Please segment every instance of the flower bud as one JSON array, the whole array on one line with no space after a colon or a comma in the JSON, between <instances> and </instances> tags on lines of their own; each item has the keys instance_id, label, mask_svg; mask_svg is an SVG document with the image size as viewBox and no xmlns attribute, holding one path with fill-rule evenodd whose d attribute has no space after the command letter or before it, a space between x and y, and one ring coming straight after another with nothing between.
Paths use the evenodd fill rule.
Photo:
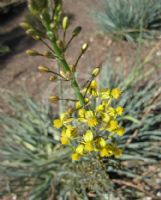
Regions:
<instances>
[{"instance_id":1,"label":"flower bud","mask_svg":"<svg viewBox=\"0 0 161 200\"><path fill-rule=\"evenodd\" d=\"M33 37L32 35L33 39L38 40L40 40L40 36L38 35L33 35Z\"/></svg>"},{"instance_id":2,"label":"flower bud","mask_svg":"<svg viewBox=\"0 0 161 200\"><path fill-rule=\"evenodd\" d=\"M55 76L50 76L49 79L49 81L56 81L57 79L57 77Z\"/></svg>"},{"instance_id":3,"label":"flower bud","mask_svg":"<svg viewBox=\"0 0 161 200\"><path fill-rule=\"evenodd\" d=\"M31 28L29 29L27 29L26 32L27 35L33 36L37 33Z\"/></svg>"},{"instance_id":4,"label":"flower bud","mask_svg":"<svg viewBox=\"0 0 161 200\"><path fill-rule=\"evenodd\" d=\"M69 25L69 18L67 16L63 18L62 25L63 30L66 31Z\"/></svg>"},{"instance_id":5,"label":"flower bud","mask_svg":"<svg viewBox=\"0 0 161 200\"><path fill-rule=\"evenodd\" d=\"M56 23L52 22L51 24L50 22L50 28L54 30L56 27Z\"/></svg>"},{"instance_id":6,"label":"flower bud","mask_svg":"<svg viewBox=\"0 0 161 200\"><path fill-rule=\"evenodd\" d=\"M87 49L88 47L88 44L86 43L84 43L81 48L83 54Z\"/></svg>"},{"instance_id":7,"label":"flower bud","mask_svg":"<svg viewBox=\"0 0 161 200\"><path fill-rule=\"evenodd\" d=\"M30 56L36 56L41 55L38 51L29 49L29 50L26 51L26 55L27 54Z\"/></svg>"},{"instance_id":8,"label":"flower bud","mask_svg":"<svg viewBox=\"0 0 161 200\"><path fill-rule=\"evenodd\" d=\"M55 58L55 57L52 52L48 51L46 51L43 55L48 58L56 59Z\"/></svg>"},{"instance_id":9,"label":"flower bud","mask_svg":"<svg viewBox=\"0 0 161 200\"><path fill-rule=\"evenodd\" d=\"M67 113L70 114L73 112L72 106L71 108L70 106L67 110Z\"/></svg>"},{"instance_id":10,"label":"flower bud","mask_svg":"<svg viewBox=\"0 0 161 200\"><path fill-rule=\"evenodd\" d=\"M49 99L52 103L55 103L59 101L59 97L57 96L50 96Z\"/></svg>"},{"instance_id":11,"label":"flower bud","mask_svg":"<svg viewBox=\"0 0 161 200\"><path fill-rule=\"evenodd\" d=\"M96 77L100 72L100 67L95 67L97 68L94 68L92 72L92 76Z\"/></svg>"},{"instance_id":12,"label":"flower bud","mask_svg":"<svg viewBox=\"0 0 161 200\"><path fill-rule=\"evenodd\" d=\"M77 27L73 30L72 36L75 37L76 36L81 32L82 28L79 26Z\"/></svg>"},{"instance_id":13,"label":"flower bud","mask_svg":"<svg viewBox=\"0 0 161 200\"><path fill-rule=\"evenodd\" d=\"M71 73L69 71L65 73L62 71L60 71L60 74L64 79L69 80L70 80L71 76Z\"/></svg>"},{"instance_id":14,"label":"flower bud","mask_svg":"<svg viewBox=\"0 0 161 200\"><path fill-rule=\"evenodd\" d=\"M30 23L29 25L27 22L23 22L19 24L21 25L20 26L26 31L29 29L31 29Z\"/></svg>"},{"instance_id":15,"label":"flower bud","mask_svg":"<svg viewBox=\"0 0 161 200\"><path fill-rule=\"evenodd\" d=\"M38 68L39 71L42 72L49 72L49 68L45 66L40 65Z\"/></svg>"},{"instance_id":16,"label":"flower bud","mask_svg":"<svg viewBox=\"0 0 161 200\"><path fill-rule=\"evenodd\" d=\"M59 48L63 48L63 42L61 40L57 40L56 43Z\"/></svg>"}]
</instances>

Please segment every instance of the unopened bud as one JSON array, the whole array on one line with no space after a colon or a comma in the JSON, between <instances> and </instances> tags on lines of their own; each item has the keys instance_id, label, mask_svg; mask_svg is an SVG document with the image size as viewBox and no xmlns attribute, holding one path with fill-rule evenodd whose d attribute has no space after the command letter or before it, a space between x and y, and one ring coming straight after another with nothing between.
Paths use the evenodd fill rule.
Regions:
<instances>
[{"instance_id":1,"label":"unopened bud","mask_svg":"<svg viewBox=\"0 0 161 200\"><path fill-rule=\"evenodd\" d=\"M63 48L63 42L61 40L57 40L56 43L59 48Z\"/></svg>"},{"instance_id":2,"label":"unopened bud","mask_svg":"<svg viewBox=\"0 0 161 200\"><path fill-rule=\"evenodd\" d=\"M19 24L21 25L20 26L26 31L29 29L31 29L30 23L29 25L27 22L23 22Z\"/></svg>"},{"instance_id":3,"label":"unopened bud","mask_svg":"<svg viewBox=\"0 0 161 200\"><path fill-rule=\"evenodd\" d=\"M51 81L56 81L57 79L57 77L55 76L50 76L49 79Z\"/></svg>"},{"instance_id":4,"label":"unopened bud","mask_svg":"<svg viewBox=\"0 0 161 200\"><path fill-rule=\"evenodd\" d=\"M66 31L69 25L69 20L67 16L63 18L62 25L63 30Z\"/></svg>"},{"instance_id":5,"label":"unopened bud","mask_svg":"<svg viewBox=\"0 0 161 200\"><path fill-rule=\"evenodd\" d=\"M54 22L50 24L50 28L54 30L56 27L56 22L55 24Z\"/></svg>"},{"instance_id":6,"label":"unopened bud","mask_svg":"<svg viewBox=\"0 0 161 200\"><path fill-rule=\"evenodd\" d=\"M59 97L57 96L50 96L49 99L52 103L55 103L59 101Z\"/></svg>"},{"instance_id":7,"label":"unopened bud","mask_svg":"<svg viewBox=\"0 0 161 200\"><path fill-rule=\"evenodd\" d=\"M73 112L72 106L71 108L70 106L67 110L67 113L70 114Z\"/></svg>"},{"instance_id":8,"label":"unopened bud","mask_svg":"<svg viewBox=\"0 0 161 200\"><path fill-rule=\"evenodd\" d=\"M31 35L32 36L36 34L34 30L31 28L29 29L27 29L26 32L27 35Z\"/></svg>"},{"instance_id":9,"label":"unopened bud","mask_svg":"<svg viewBox=\"0 0 161 200\"><path fill-rule=\"evenodd\" d=\"M30 36L34 39L36 40L40 40L40 36L36 34L38 33L34 32L36 31L32 29L28 29L26 32L26 34Z\"/></svg>"},{"instance_id":10,"label":"unopened bud","mask_svg":"<svg viewBox=\"0 0 161 200\"><path fill-rule=\"evenodd\" d=\"M30 56L36 56L41 55L38 51L34 50L30 50L30 49L26 51L26 55L27 54Z\"/></svg>"},{"instance_id":11,"label":"unopened bud","mask_svg":"<svg viewBox=\"0 0 161 200\"><path fill-rule=\"evenodd\" d=\"M72 36L75 37L76 36L81 32L82 28L79 26L77 27L73 30Z\"/></svg>"},{"instance_id":12,"label":"unopened bud","mask_svg":"<svg viewBox=\"0 0 161 200\"><path fill-rule=\"evenodd\" d=\"M42 72L49 72L49 68L45 66L40 65L38 68L39 71Z\"/></svg>"},{"instance_id":13,"label":"unopened bud","mask_svg":"<svg viewBox=\"0 0 161 200\"><path fill-rule=\"evenodd\" d=\"M33 35L32 37L36 40L40 40L40 36L38 35Z\"/></svg>"},{"instance_id":14,"label":"unopened bud","mask_svg":"<svg viewBox=\"0 0 161 200\"><path fill-rule=\"evenodd\" d=\"M55 57L52 52L48 51L46 51L43 55L48 58L53 58L54 60Z\"/></svg>"},{"instance_id":15,"label":"unopened bud","mask_svg":"<svg viewBox=\"0 0 161 200\"><path fill-rule=\"evenodd\" d=\"M62 7L61 3L56 6L56 10L57 12L61 11Z\"/></svg>"},{"instance_id":16,"label":"unopened bud","mask_svg":"<svg viewBox=\"0 0 161 200\"><path fill-rule=\"evenodd\" d=\"M64 73L63 71L60 71L60 74L64 79L69 80L70 80L71 76L71 73L69 72Z\"/></svg>"},{"instance_id":17,"label":"unopened bud","mask_svg":"<svg viewBox=\"0 0 161 200\"><path fill-rule=\"evenodd\" d=\"M87 49L88 48L88 44L86 43L84 43L81 48L82 52L84 53Z\"/></svg>"},{"instance_id":18,"label":"unopened bud","mask_svg":"<svg viewBox=\"0 0 161 200\"><path fill-rule=\"evenodd\" d=\"M92 72L92 76L96 77L100 72L100 67L95 67L97 68L94 68Z\"/></svg>"}]
</instances>

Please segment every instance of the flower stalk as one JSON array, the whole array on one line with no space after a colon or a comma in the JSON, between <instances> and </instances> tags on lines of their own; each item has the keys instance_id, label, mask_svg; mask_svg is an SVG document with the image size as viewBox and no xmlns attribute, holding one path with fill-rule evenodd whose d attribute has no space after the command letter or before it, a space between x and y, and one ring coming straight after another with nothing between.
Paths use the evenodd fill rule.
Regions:
<instances>
[{"instance_id":1,"label":"flower stalk","mask_svg":"<svg viewBox=\"0 0 161 200\"><path fill-rule=\"evenodd\" d=\"M60 135L60 141L62 145L68 145L73 151L71 157L74 162L86 156L90 157L93 156L97 158L109 157L113 156L117 158L121 155L122 151L117 145L116 138L120 137L124 134L125 130L119 120L123 113L123 108L120 106L113 106L115 101L119 100L122 91L118 88L100 88L99 90L98 84L95 79L100 74L100 67L98 66L93 69L90 77L86 82L84 86L80 87L76 78L77 68L79 62L81 58L86 52L88 48L88 44L84 43L81 47L79 54L74 63L69 64L65 56L66 51L75 37L78 36L81 31L81 27L76 27L73 31L69 41L66 41L66 34L70 23L67 16L62 19L61 12L61 5L57 4L51 16L51 9L49 5L45 4L47 6L44 10L43 6L37 10L32 9L32 4L30 4L31 10L34 10L44 30L38 30L33 26L26 23L24 28L29 35L36 39L39 39L49 50L50 54L40 54L40 56L44 56L55 59L57 62L57 70L56 72L45 66L39 66L39 71L52 74L54 75L48 79L51 81L55 81L60 80L58 89L59 93L59 96L53 95L48 99L53 103L59 103L59 118L53 120L53 126L57 129L59 129ZM64 97L64 86L63 81L69 81L72 89L76 98L74 99ZM69 107L65 107L64 101L72 101L72 106L70 110ZM34 51L27 51L33 55L39 55L36 50ZM44 35L41 33L44 32Z\"/></svg>"}]
</instances>

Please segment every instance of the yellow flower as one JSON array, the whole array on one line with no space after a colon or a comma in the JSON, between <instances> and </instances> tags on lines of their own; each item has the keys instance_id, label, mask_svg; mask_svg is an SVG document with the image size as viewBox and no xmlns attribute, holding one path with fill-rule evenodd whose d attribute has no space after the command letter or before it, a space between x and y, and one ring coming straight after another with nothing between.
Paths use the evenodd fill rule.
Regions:
<instances>
[{"instance_id":1,"label":"yellow flower","mask_svg":"<svg viewBox=\"0 0 161 200\"><path fill-rule=\"evenodd\" d=\"M100 98L103 99L109 99L110 97L110 90L108 89L102 89L99 94Z\"/></svg>"},{"instance_id":2,"label":"yellow flower","mask_svg":"<svg viewBox=\"0 0 161 200\"><path fill-rule=\"evenodd\" d=\"M69 138L65 136L61 136L60 140L63 145L67 145L71 143L70 142Z\"/></svg>"},{"instance_id":3,"label":"yellow flower","mask_svg":"<svg viewBox=\"0 0 161 200\"><path fill-rule=\"evenodd\" d=\"M96 112L104 111L105 107L105 106L101 104L96 107Z\"/></svg>"},{"instance_id":4,"label":"yellow flower","mask_svg":"<svg viewBox=\"0 0 161 200\"><path fill-rule=\"evenodd\" d=\"M92 111L86 111L85 113L85 117L87 124L89 127L93 127L97 125L98 121L97 123L97 119Z\"/></svg>"},{"instance_id":5,"label":"yellow flower","mask_svg":"<svg viewBox=\"0 0 161 200\"><path fill-rule=\"evenodd\" d=\"M118 88L114 88L113 90L112 88L111 95L114 99L118 99L119 98L121 94L121 90Z\"/></svg>"},{"instance_id":6,"label":"yellow flower","mask_svg":"<svg viewBox=\"0 0 161 200\"><path fill-rule=\"evenodd\" d=\"M124 110L123 107L119 106L117 107L116 108L116 112L118 115L122 115Z\"/></svg>"},{"instance_id":7,"label":"yellow flower","mask_svg":"<svg viewBox=\"0 0 161 200\"><path fill-rule=\"evenodd\" d=\"M100 155L101 157L105 157L109 156L109 153L107 149L105 148L104 148L100 150Z\"/></svg>"},{"instance_id":8,"label":"yellow flower","mask_svg":"<svg viewBox=\"0 0 161 200\"><path fill-rule=\"evenodd\" d=\"M79 144L76 148L75 152L76 150L76 154L77 153L81 155L83 154L84 150L84 145L83 144Z\"/></svg>"},{"instance_id":9,"label":"yellow flower","mask_svg":"<svg viewBox=\"0 0 161 200\"><path fill-rule=\"evenodd\" d=\"M103 112L102 117L103 122L109 123L108 122L110 121L110 117L109 114L105 113L104 114Z\"/></svg>"},{"instance_id":10,"label":"yellow flower","mask_svg":"<svg viewBox=\"0 0 161 200\"><path fill-rule=\"evenodd\" d=\"M106 146L106 142L104 138L101 137L96 140L96 144L98 147L99 148L104 148Z\"/></svg>"},{"instance_id":11,"label":"yellow flower","mask_svg":"<svg viewBox=\"0 0 161 200\"><path fill-rule=\"evenodd\" d=\"M78 115L82 118L84 118L85 114L85 110L83 109L79 109L78 111Z\"/></svg>"},{"instance_id":12,"label":"yellow flower","mask_svg":"<svg viewBox=\"0 0 161 200\"><path fill-rule=\"evenodd\" d=\"M120 136L123 136L124 132L125 134L125 129L122 127L120 127L116 129L116 134Z\"/></svg>"},{"instance_id":13,"label":"yellow flower","mask_svg":"<svg viewBox=\"0 0 161 200\"><path fill-rule=\"evenodd\" d=\"M84 141L87 142L91 142L93 139L93 135L92 131L88 130L87 130L83 136Z\"/></svg>"},{"instance_id":14,"label":"yellow flower","mask_svg":"<svg viewBox=\"0 0 161 200\"><path fill-rule=\"evenodd\" d=\"M89 87L84 89L83 92L86 93L86 92L91 95L94 96L98 96L97 86L97 82L95 80L91 81L91 82Z\"/></svg>"},{"instance_id":15,"label":"yellow flower","mask_svg":"<svg viewBox=\"0 0 161 200\"><path fill-rule=\"evenodd\" d=\"M113 107L109 107L107 111L108 111L108 113L111 117L115 117L116 113L114 108Z\"/></svg>"},{"instance_id":16,"label":"yellow flower","mask_svg":"<svg viewBox=\"0 0 161 200\"><path fill-rule=\"evenodd\" d=\"M62 127L63 123L61 120L62 119L57 119L53 121L53 126L58 129Z\"/></svg>"},{"instance_id":17,"label":"yellow flower","mask_svg":"<svg viewBox=\"0 0 161 200\"><path fill-rule=\"evenodd\" d=\"M72 136L75 136L76 132L76 128L72 126L68 125L67 127L66 125L65 134L68 138L74 137Z\"/></svg>"},{"instance_id":18,"label":"yellow flower","mask_svg":"<svg viewBox=\"0 0 161 200\"><path fill-rule=\"evenodd\" d=\"M92 143L90 142L88 142L84 144L84 150L88 152L90 152L94 151L94 147Z\"/></svg>"},{"instance_id":19,"label":"yellow flower","mask_svg":"<svg viewBox=\"0 0 161 200\"><path fill-rule=\"evenodd\" d=\"M63 113L61 114L59 119L55 119L53 122L53 125L54 127L59 129L60 128L65 124L66 124L72 121L73 119L72 118L68 118L68 113Z\"/></svg>"},{"instance_id":20,"label":"yellow flower","mask_svg":"<svg viewBox=\"0 0 161 200\"><path fill-rule=\"evenodd\" d=\"M75 107L77 108L75 109L80 109L82 107L80 101L76 102ZM89 99L87 98L85 98L85 103L89 103Z\"/></svg>"},{"instance_id":21,"label":"yellow flower","mask_svg":"<svg viewBox=\"0 0 161 200\"><path fill-rule=\"evenodd\" d=\"M72 156L71 156L73 161L76 161L80 159L80 155L77 153L73 153Z\"/></svg>"},{"instance_id":22,"label":"yellow flower","mask_svg":"<svg viewBox=\"0 0 161 200\"><path fill-rule=\"evenodd\" d=\"M111 132L117 129L118 125L118 122L115 120L111 120L109 123L107 130L110 132Z\"/></svg>"}]
</instances>

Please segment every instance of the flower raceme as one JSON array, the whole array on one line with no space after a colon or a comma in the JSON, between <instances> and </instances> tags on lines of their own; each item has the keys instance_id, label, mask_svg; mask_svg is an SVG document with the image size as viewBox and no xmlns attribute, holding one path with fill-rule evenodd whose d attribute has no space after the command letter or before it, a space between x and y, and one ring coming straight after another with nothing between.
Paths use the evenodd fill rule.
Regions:
<instances>
[{"instance_id":1,"label":"flower raceme","mask_svg":"<svg viewBox=\"0 0 161 200\"><path fill-rule=\"evenodd\" d=\"M124 134L125 130L120 124L117 118L122 115L124 110L122 106L112 107L113 101L120 99L121 94L121 90L117 88L111 89L106 89L98 90L97 84L95 80L92 80L89 86L82 91L87 95L85 99L86 104L82 107L79 101L75 103L75 108L73 108L73 111L62 113L59 118L54 120L53 123L54 127L61 131L60 140L63 145L68 145L74 150L71 156L74 161L78 160L82 157L90 155L104 157L108 157L113 156L117 157L121 156L122 150L118 148L114 138L119 137Z\"/></svg>"}]
</instances>

